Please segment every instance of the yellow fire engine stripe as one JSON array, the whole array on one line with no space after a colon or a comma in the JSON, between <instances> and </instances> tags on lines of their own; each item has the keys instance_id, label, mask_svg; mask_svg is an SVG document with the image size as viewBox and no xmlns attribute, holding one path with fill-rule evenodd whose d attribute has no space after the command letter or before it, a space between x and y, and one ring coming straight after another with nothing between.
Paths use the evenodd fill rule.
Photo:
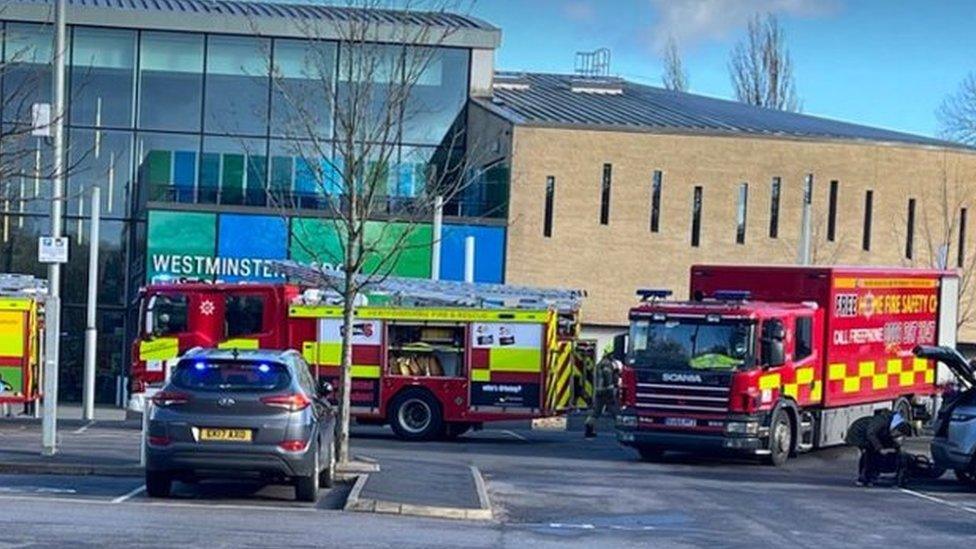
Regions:
<instances>
[{"instance_id":1,"label":"yellow fire engine stripe","mask_svg":"<svg viewBox=\"0 0 976 549\"><path fill-rule=\"evenodd\" d=\"M788 396L792 398L796 399L798 394L798 384L785 384L783 387L783 393Z\"/></svg>"},{"instance_id":2,"label":"yellow fire engine stripe","mask_svg":"<svg viewBox=\"0 0 976 549\"><path fill-rule=\"evenodd\" d=\"M842 363L833 363L829 365L828 380L843 380L846 376L846 364Z\"/></svg>"},{"instance_id":3,"label":"yellow fire engine stripe","mask_svg":"<svg viewBox=\"0 0 976 549\"><path fill-rule=\"evenodd\" d=\"M913 358L913 369L915 372L926 371L929 367L929 361L925 359L919 358Z\"/></svg>"},{"instance_id":4,"label":"yellow fire engine stripe","mask_svg":"<svg viewBox=\"0 0 976 549\"><path fill-rule=\"evenodd\" d=\"M802 368L796 371L796 380L797 384L807 384L813 381L814 377L814 370L811 368Z\"/></svg>"},{"instance_id":5,"label":"yellow fire engine stripe","mask_svg":"<svg viewBox=\"0 0 976 549\"><path fill-rule=\"evenodd\" d=\"M759 390L767 390L776 389L780 387L781 381L780 374L771 374L763 376L759 379Z\"/></svg>"},{"instance_id":6,"label":"yellow fire engine stripe","mask_svg":"<svg viewBox=\"0 0 976 549\"><path fill-rule=\"evenodd\" d=\"M471 369L471 381L476 382L489 382L490 380L491 371L487 369Z\"/></svg>"},{"instance_id":7,"label":"yellow fire engine stripe","mask_svg":"<svg viewBox=\"0 0 976 549\"><path fill-rule=\"evenodd\" d=\"M849 377L844 379L843 386L843 392L847 393L850 392L856 392L860 390L860 377Z\"/></svg>"},{"instance_id":8,"label":"yellow fire engine stripe","mask_svg":"<svg viewBox=\"0 0 976 549\"><path fill-rule=\"evenodd\" d=\"M819 381L815 381L811 390L810 399L815 402L820 400L822 396L822 383Z\"/></svg>"},{"instance_id":9,"label":"yellow fire engine stripe","mask_svg":"<svg viewBox=\"0 0 976 549\"><path fill-rule=\"evenodd\" d=\"M933 370L927 370L924 375L924 379L926 384L930 384L934 382L935 375L935 371Z\"/></svg>"},{"instance_id":10,"label":"yellow fire engine stripe","mask_svg":"<svg viewBox=\"0 0 976 549\"><path fill-rule=\"evenodd\" d=\"M0 311L0 356L23 358L25 347L25 340L24 327L26 316L23 311L13 311Z\"/></svg>"},{"instance_id":11,"label":"yellow fire engine stripe","mask_svg":"<svg viewBox=\"0 0 976 549\"><path fill-rule=\"evenodd\" d=\"M259 341L256 339L236 338L238 339L230 339L217 345L219 349L259 349Z\"/></svg>"},{"instance_id":12,"label":"yellow fire engine stripe","mask_svg":"<svg viewBox=\"0 0 976 549\"><path fill-rule=\"evenodd\" d=\"M359 378L378 379L380 376L380 366L372 365L353 365L351 372L353 378Z\"/></svg>"},{"instance_id":13,"label":"yellow fire engine stripe","mask_svg":"<svg viewBox=\"0 0 976 549\"><path fill-rule=\"evenodd\" d=\"M0 310L12 310L27 311L32 309L32 299L14 298L0 298Z\"/></svg>"},{"instance_id":14,"label":"yellow fire engine stripe","mask_svg":"<svg viewBox=\"0 0 976 549\"><path fill-rule=\"evenodd\" d=\"M901 359L894 358L896 359L890 359L886 361L887 366L887 370L886 370L888 374L894 374L901 373L903 363Z\"/></svg>"},{"instance_id":15,"label":"yellow fire engine stripe","mask_svg":"<svg viewBox=\"0 0 976 549\"><path fill-rule=\"evenodd\" d=\"M934 288L938 286L938 280L934 278L836 278L834 282L834 287L838 289L853 289L857 288L884 289L913 288L917 289Z\"/></svg>"},{"instance_id":16,"label":"yellow fire engine stripe","mask_svg":"<svg viewBox=\"0 0 976 549\"><path fill-rule=\"evenodd\" d=\"M888 385L888 374L876 374L872 376L872 389L877 390L887 389Z\"/></svg>"},{"instance_id":17,"label":"yellow fire engine stripe","mask_svg":"<svg viewBox=\"0 0 976 549\"><path fill-rule=\"evenodd\" d=\"M163 360L177 357L179 353L179 345L178 338L156 338L156 339L141 341L139 347L139 356L140 360Z\"/></svg>"},{"instance_id":18,"label":"yellow fire engine stripe","mask_svg":"<svg viewBox=\"0 0 976 549\"><path fill-rule=\"evenodd\" d=\"M874 371L875 363L872 361L863 361L858 363L858 373L859 377L868 377L874 375Z\"/></svg>"},{"instance_id":19,"label":"yellow fire engine stripe","mask_svg":"<svg viewBox=\"0 0 976 549\"><path fill-rule=\"evenodd\" d=\"M517 348L513 349L505 348L500 349L491 349L489 355L489 367L491 371L518 372L541 372L541 353L540 349L534 348Z\"/></svg>"},{"instance_id":20,"label":"yellow fire engine stripe","mask_svg":"<svg viewBox=\"0 0 976 549\"><path fill-rule=\"evenodd\" d=\"M548 311L544 310L529 311L521 310L468 310L444 308L416 309L411 308L379 307L361 307L356 309L356 319L408 320L439 322L500 321L515 323L543 323L547 320ZM343 308L330 306L292 305L289 309L289 316L295 318L341 318Z\"/></svg>"},{"instance_id":21,"label":"yellow fire engine stripe","mask_svg":"<svg viewBox=\"0 0 976 549\"><path fill-rule=\"evenodd\" d=\"M909 386L915 384L915 372L911 371L906 372L899 373L899 381L900 385L905 386Z\"/></svg>"}]
</instances>

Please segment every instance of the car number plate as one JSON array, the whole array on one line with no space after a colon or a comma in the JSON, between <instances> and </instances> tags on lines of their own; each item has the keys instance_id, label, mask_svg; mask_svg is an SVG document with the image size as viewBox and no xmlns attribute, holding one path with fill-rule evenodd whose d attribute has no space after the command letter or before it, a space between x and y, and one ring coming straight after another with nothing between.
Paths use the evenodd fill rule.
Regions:
<instances>
[{"instance_id":1,"label":"car number plate","mask_svg":"<svg viewBox=\"0 0 976 549\"><path fill-rule=\"evenodd\" d=\"M695 427L697 424L697 420L690 418L676 418L670 417L665 419L665 425L669 426L680 427Z\"/></svg>"},{"instance_id":2,"label":"car number plate","mask_svg":"<svg viewBox=\"0 0 976 549\"><path fill-rule=\"evenodd\" d=\"M199 439L203 441L247 442L252 442L252 431L249 429L234 429L212 428L201 428Z\"/></svg>"}]
</instances>

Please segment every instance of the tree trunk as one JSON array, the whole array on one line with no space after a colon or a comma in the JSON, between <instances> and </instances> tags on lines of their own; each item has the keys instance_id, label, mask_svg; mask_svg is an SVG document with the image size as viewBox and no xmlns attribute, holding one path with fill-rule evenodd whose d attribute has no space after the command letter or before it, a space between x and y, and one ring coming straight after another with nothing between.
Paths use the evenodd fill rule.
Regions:
<instances>
[{"instance_id":1,"label":"tree trunk","mask_svg":"<svg viewBox=\"0 0 976 549\"><path fill-rule=\"evenodd\" d=\"M353 278L354 274L347 269L343 297L342 353L341 367L340 371L341 381L339 431L337 446L337 462L342 463L349 463L349 440L352 375L352 345L355 293ZM347 248L351 248L351 244L347 244Z\"/></svg>"}]
</instances>

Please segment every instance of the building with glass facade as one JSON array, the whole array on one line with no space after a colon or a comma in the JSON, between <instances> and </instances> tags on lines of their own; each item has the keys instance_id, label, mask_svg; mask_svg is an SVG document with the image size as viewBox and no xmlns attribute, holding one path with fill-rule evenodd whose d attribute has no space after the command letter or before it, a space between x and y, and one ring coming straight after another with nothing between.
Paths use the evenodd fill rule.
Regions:
<instances>
[{"instance_id":1,"label":"building with glass facade","mask_svg":"<svg viewBox=\"0 0 976 549\"><path fill-rule=\"evenodd\" d=\"M342 246L324 218L335 193L317 177L343 163L334 146L339 118L334 102L351 88L341 69L349 64L350 49L330 31L360 17L376 23L373 45L383 60L398 47L396 29L405 22L442 30L426 65L407 101L411 113L388 138L396 151L379 172L387 181L377 200L385 206L367 223L366 232L395 240L402 231L394 219L425 187L430 169L448 154L477 152L473 183L446 204L440 278L463 278L464 239L476 238L475 280L585 289L584 336L605 340L625 325L636 287L669 287L682 296L693 263L795 263L803 196L813 200L813 262L976 268L976 231L967 230L967 213L976 190L976 156L973 149L933 139L646 86L616 78L495 72L492 59L501 31L485 22L461 15L353 11L325 6L215 0L70 0L68 138L70 168L64 224L72 243L64 283L62 397L79 399L87 276L88 190L100 185L103 218L100 241L98 399L115 402L139 315L135 307L139 287L160 276L246 281L275 280L267 260L291 258L306 262ZM34 105L51 101L52 0L11 0L0 14L3 34L2 115L4 134L31 122ZM50 145L44 137L27 137L0 185L0 271L46 275L36 260L37 237L48 232ZM395 275L431 277L432 226L421 219L393 271ZM962 319L961 339L976 340L976 318ZM976 311L976 291L967 292L959 310ZM294 207L284 215L270 197L283 195ZM381 88L390 82L381 69L374 83ZM306 99L301 115L288 97ZM327 169L314 159L330 157Z\"/></svg>"},{"instance_id":2,"label":"building with glass facade","mask_svg":"<svg viewBox=\"0 0 976 549\"><path fill-rule=\"evenodd\" d=\"M392 207L408 202L423 187L426 168L457 121L463 121L471 89L490 77L492 52L501 38L498 29L475 19L449 14L417 14L406 24L393 12L365 12L312 5L287 5L226 1L73 1L68 5L68 82L67 129L69 171L66 188L65 229L72 245L65 273L61 393L68 401L80 398L88 256L89 188L102 188L98 318L99 340L97 400L117 402L137 318L137 289L151 279L164 276L244 281L274 280L266 260L288 258L309 259L316 248L329 249L337 243L321 219L329 191L315 184L313 154L302 154L303 147L328 143L335 133L333 104L348 85L338 73L348 53L329 31L351 16L370 19L382 43L395 39L397 25L413 24L442 30L430 55L409 96L407 108L413 113L390 138L396 148L387 168L384 200ZM53 48L53 3L41 1L8 2L3 12L3 120L6 133L30 123L35 104L50 103ZM46 276L46 269L36 261L37 237L49 231L51 145L47 138L25 135L16 145L21 151L9 156L18 166L3 183L1 270ZM503 196L479 182L447 204L441 277L461 279L464 237L475 236L478 253L476 278L499 283L503 278L504 208L494 196ZM430 224L422 224L409 236L414 244L396 264L396 274L430 277ZM370 222L367 231L395 235L380 217ZM270 189L295 205L286 212L272 203ZM305 99L299 116L293 97ZM453 139L451 147L465 147L464 140ZM395 41L377 48L397 49Z\"/></svg>"}]
</instances>

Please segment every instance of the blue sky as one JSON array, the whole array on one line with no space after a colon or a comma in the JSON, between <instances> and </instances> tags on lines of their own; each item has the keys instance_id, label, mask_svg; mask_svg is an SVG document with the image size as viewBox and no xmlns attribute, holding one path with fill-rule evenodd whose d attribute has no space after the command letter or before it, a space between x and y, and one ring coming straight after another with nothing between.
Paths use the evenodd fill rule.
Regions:
<instances>
[{"instance_id":1,"label":"blue sky","mask_svg":"<svg viewBox=\"0 0 976 549\"><path fill-rule=\"evenodd\" d=\"M755 12L774 12L782 22L795 68L796 83L805 113L931 136L938 130L934 112L945 95L953 91L969 71L976 71L976 0L516 0L477 0L471 12L502 28L502 46L495 61L499 69L553 72L572 72L575 51L609 47L612 51L611 73L639 82L660 85L660 48L669 33L674 35L680 47L693 92L720 97L731 97L727 65L729 49L741 37L748 18Z\"/></svg>"}]
</instances>

